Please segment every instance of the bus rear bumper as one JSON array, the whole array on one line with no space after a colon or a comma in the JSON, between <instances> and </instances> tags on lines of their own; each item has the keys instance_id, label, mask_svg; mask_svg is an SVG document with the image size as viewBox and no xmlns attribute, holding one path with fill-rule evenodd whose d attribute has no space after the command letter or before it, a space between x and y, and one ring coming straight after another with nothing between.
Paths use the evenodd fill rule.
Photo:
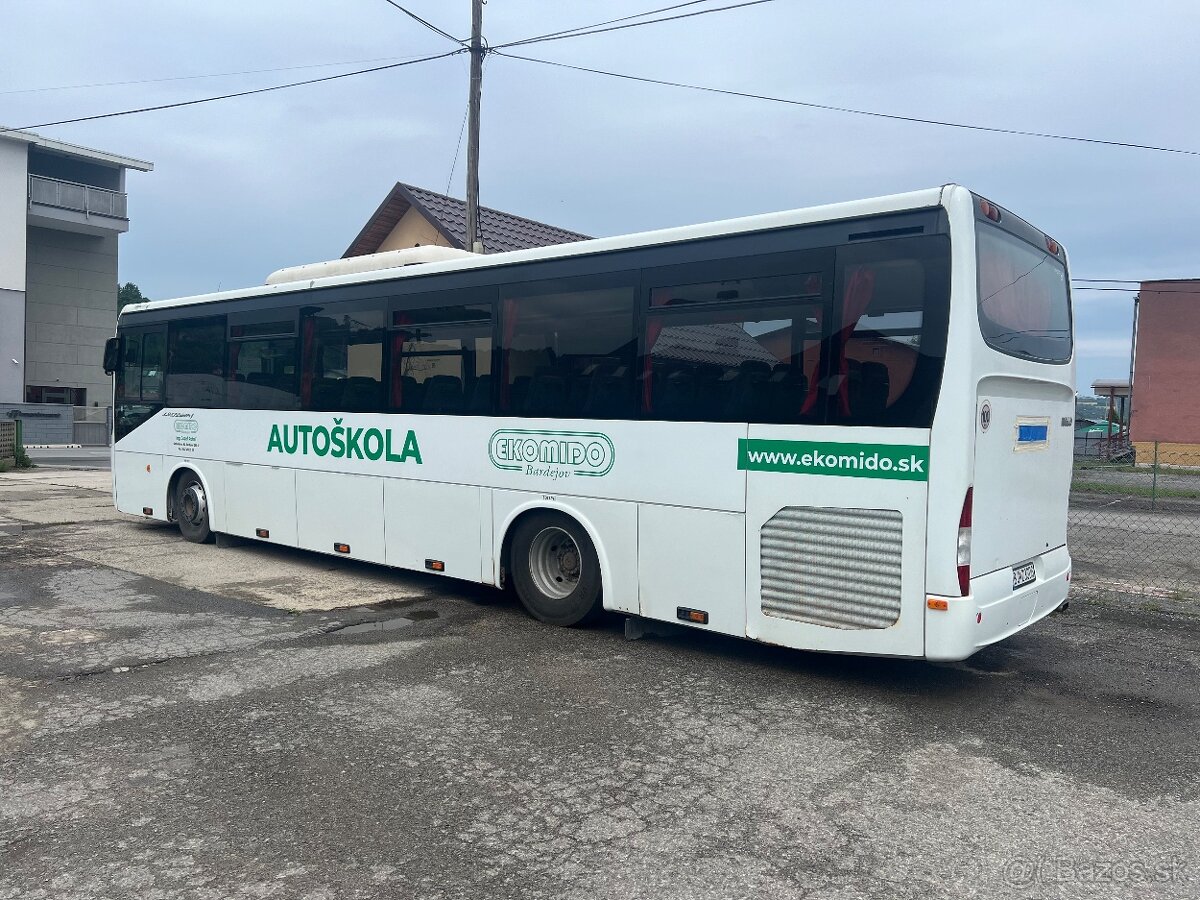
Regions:
<instances>
[{"instance_id":1,"label":"bus rear bumper","mask_svg":"<svg viewBox=\"0 0 1200 900\"><path fill-rule=\"evenodd\" d=\"M1037 575L1035 582L1013 591L1011 567L1002 569L971 579L971 594L966 597L946 597L946 610L925 608L926 659L938 661L953 661L965 659L981 649L1004 639L1038 621L1059 607L1067 599L1072 563L1067 548L1063 546L1043 554L1034 561Z\"/></svg>"}]
</instances>

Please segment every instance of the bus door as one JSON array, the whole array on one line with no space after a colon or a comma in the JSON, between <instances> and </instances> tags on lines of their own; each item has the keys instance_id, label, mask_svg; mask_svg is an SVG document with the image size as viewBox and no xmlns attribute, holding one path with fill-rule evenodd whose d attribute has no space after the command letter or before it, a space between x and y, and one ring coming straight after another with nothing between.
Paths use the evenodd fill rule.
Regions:
<instances>
[{"instance_id":1,"label":"bus door","mask_svg":"<svg viewBox=\"0 0 1200 900\"><path fill-rule=\"evenodd\" d=\"M793 334L794 352L804 355L809 381L801 413L779 411L778 418L796 423L751 422L737 458L747 482L747 635L753 639L813 649L891 655L924 654L925 548L930 426L941 375L948 301L948 240L935 237L876 242L839 248L833 288L819 323L809 322L809 333Z\"/></svg>"}]
</instances>

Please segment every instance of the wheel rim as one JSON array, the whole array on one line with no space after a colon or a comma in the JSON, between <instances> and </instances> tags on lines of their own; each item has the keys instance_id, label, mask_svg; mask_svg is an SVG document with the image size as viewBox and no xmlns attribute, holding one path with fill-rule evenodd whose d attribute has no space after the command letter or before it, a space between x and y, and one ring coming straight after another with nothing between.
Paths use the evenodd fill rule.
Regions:
<instances>
[{"instance_id":1,"label":"wheel rim","mask_svg":"<svg viewBox=\"0 0 1200 900\"><path fill-rule=\"evenodd\" d=\"M181 496L180 509L181 518L192 525L201 525L205 519L207 505L203 487L198 483L193 482L186 487Z\"/></svg>"},{"instance_id":2,"label":"wheel rim","mask_svg":"<svg viewBox=\"0 0 1200 900\"><path fill-rule=\"evenodd\" d=\"M540 592L551 599L560 600L569 596L579 583L582 567L582 556L576 543L569 533L560 528L551 526L543 529L531 541L529 552L529 568L532 579Z\"/></svg>"}]
</instances>

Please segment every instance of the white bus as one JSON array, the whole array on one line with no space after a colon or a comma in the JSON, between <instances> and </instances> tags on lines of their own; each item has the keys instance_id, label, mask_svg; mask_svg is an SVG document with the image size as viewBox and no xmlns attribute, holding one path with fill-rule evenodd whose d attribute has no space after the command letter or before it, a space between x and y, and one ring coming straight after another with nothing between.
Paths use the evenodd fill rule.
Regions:
<instances>
[{"instance_id":1,"label":"white bus","mask_svg":"<svg viewBox=\"0 0 1200 900\"><path fill-rule=\"evenodd\" d=\"M583 624L603 609L801 649L956 660L1014 633L1064 604L1071 576L1065 523L1072 462L1074 375L1071 311L1065 255L1058 243L1013 214L958 185L908 194L524 251L396 266L425 248L384 260L344 261L273 275L267 286L125 307L105 360L115 377L114 495L121 512L177 523L188 540L206 542L215 532L493 585L511 585L532 617L557 625ZM322 273L388 263L394 267L347 274Z\"/></svg>"}]
</instances>

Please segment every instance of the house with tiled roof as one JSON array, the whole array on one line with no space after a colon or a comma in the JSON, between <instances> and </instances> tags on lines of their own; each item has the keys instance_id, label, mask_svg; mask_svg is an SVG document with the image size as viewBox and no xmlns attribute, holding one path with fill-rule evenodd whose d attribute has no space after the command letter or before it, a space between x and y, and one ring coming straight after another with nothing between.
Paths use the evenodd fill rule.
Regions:
<instances>
[{"instance_id":1,"label":"house with tiled roof","mask_svg":"<svg viewBox=\"0 0 1200 900\"><path fill-rule=\"evenodd\" d=\"M342 257L346 258L420 246L442 246L460 249L470 249L466 226L467 208L465 201L403 183L397 183L367 222ZM481 241L487 254L587 240L589 236L486 207L480 207Z\"/></svg>"}]
</instances>

